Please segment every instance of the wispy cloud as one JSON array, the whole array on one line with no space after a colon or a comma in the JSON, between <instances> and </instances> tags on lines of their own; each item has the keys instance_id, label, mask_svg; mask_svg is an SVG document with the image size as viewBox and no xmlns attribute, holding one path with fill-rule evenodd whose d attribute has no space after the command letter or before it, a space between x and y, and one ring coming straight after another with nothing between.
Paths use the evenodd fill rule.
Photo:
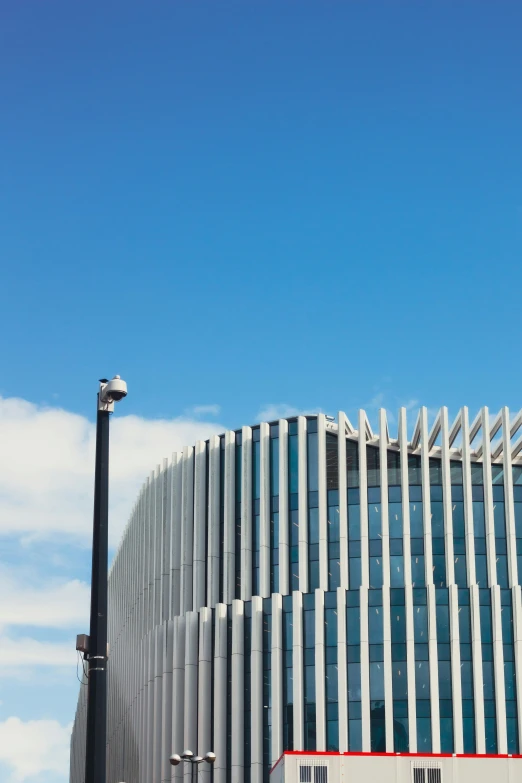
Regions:
<instances>
[{"instance_id":1,"label":"wispy cloud","mask_svg":"<svg viewBox=\"0 0 522 783\"><path fill-rule=\"evenodd\" d=\"M200 417L206 415L215 416L219 415L222 407L218 404L207 404L205 405L196 405L186 409L186 414L190 416Z\"/></svg>"},{"instance_id":2,"label":"wispy cloud","mask_svg":"<svg viewBox=\"0 0 522 783\"><path fill-rule=\"evenodd\" d=\"M259 410L256 416L256 421L274 421L281 418L287 418L300 415L309 415L315 413L321 412L321 408L305 410L294 407L285 403L281 403L277 404L267 404Z\"/></svg>"}]
</instances>

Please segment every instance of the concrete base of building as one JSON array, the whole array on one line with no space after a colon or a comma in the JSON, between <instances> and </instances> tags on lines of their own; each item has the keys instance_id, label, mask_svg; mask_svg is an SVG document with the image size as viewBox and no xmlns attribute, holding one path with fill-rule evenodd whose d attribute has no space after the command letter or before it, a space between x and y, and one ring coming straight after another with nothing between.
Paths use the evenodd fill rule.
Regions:
<instances>
[{"instance_id":1,"label":"concrete base of building","mask_svg":"<svg viewBox=\"0 0 522 783\"><path fill-rule=\"evenodd\" d=\"M517 783L522 780L522 756L486 756L446 755L348 753L344 754L302 751L290 751L283 754L271 770L270 783Z\"/></svg>"}]
</instances>

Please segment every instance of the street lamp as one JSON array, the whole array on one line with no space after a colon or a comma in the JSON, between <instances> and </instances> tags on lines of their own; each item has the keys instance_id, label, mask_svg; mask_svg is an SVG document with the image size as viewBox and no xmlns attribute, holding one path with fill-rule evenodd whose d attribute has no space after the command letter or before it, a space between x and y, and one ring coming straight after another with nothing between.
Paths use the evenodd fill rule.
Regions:
<instances>
[{"instance_id":1,"label":"street lamp","mask_svg":"<svg viewBox=\"0 0 522 783\"><path fill-rule=\"evenodd\" d=\"M205 761L211 765L216 761L216 755L212 752L207 752L204 757L196 755L195 757L191 750L185 750L181 755L177 754L172 754L170 758L170 764L173 766L177 766L183 761L191 764L191 783L194 783L194 773L197 772L199 764Z\"/></svg>"},{"instance_id":2,"label":"street lamp","mask_svg":"<svg viewBox=\"0 0 522 783\"><path fill-rule=\"evenodd\" d=\"M92 564L90 622L90 636L84 643L84 651L88 664L88 686L85 783L106 783L107 683L107 587L108 565L108 500L109 478L109 417L114 409L114 404L127 396L127 384L117 375L111 380L101 379L98 394L96 440Z\"/></svg>"}]
</instances>

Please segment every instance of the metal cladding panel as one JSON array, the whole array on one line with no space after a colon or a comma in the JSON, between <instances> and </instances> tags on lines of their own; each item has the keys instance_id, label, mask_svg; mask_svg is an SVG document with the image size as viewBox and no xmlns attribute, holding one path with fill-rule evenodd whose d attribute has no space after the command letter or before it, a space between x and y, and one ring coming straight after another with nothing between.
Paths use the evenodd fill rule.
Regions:
<instances>
[{"instance_id":1,"label":"metal cladding panel","mask_svg":"<svg viewBox=\"0 0 522 783\"><path fill-rule=\"evenodd\" d=\"M328 574L329 569L328 564L328 532L327 503L326 470L319 470L318 485L319 530L319 587L324 590L328 590L329 583ZM317 420L318 448L318 461L319 465L326 466L326 422L324 414L319 414Z\"/></svg>"},{"instance_id":2,"label":"metal cladding panel","mask_svg":"<svg viewBox=\"0 0 522 783\"><path fill-rule=\"evenodd\" d=\"M225 604L218 603L215 609L215 635L214 658L214 746L213 750L216 754L216 761L214 767L214 783L225 783L226 773L226 738L227 716L227 608Z\"/></svg>"},{"instance_id":3,"label":"metal cladding panel","mask_svg":"<svg viewBox=\"0 0 522 783\"><path fill-rule=\"evenodd\" d=\"M461 412L462 442L463 495L464 499L466 547L466 555L467 579L468 585L473 585L476 581L475 548L474 539L473 514L473 494L471 474L471 462L470 458L471 446L469 437L470 433L468 408L464 407Z\"/></svg>"},{"instance_id":4,"label":"metal cladding panel","mask_svg":"<svg viewBox=\"0 0 522 783\"><path fill-rule=\"evenodd\" d=\"M339 752L343 753L348 751L348 700L347 664L347 640L346 617L346 593L344 587L339 587L337 591L338 638L338 647L337 651L338 661L338 686L339 732Z\"/></svg>"},{"instance_id":5,"label":"metal cladding panel","mask_svg":"<svg viewBox=\"0 0 522 783\"><path fill-rule=\"evenodd\" d=\"M518 574L516 532L516 526L514 506L513 479L511 448L511 442L509 408L505 407L501 410L502 422L502 456L504 487L508 565L509 579L509 585L512 587L518 583Z\"/></svg>"},{"instance_id":6,"label":"metal cladding panel","mask_svg":"<svg viewBox=\"0 0 522 783\"><path fill-rule=\"evenodd\" d=\"M324 591L319 588L315 590L315 680L316 702L316 750L321 751L326 751L326 714L325 691L325 652L324 597Z\"/></svg>"},{"instance_id":7,"label":"metal cladding panel","mask_svg":"<svg viewBox=\"0 0 522 783\"><path fill-rule=\"evenodd\" d=\"M235 507L236 503L235 486L235 433L231 431L225 432L224 497L223 557L223 599L226 604L230 604L235 597Z\"/></svg>"},{"instance_id":8,"label":"metal cladding panel","mask_svg":"<svg viewBox=\"0 0 522 783\"><path fill-rule=\"evenodd\" d=\"M409 440L406 409L399 412L396 439L390 435L387 416L380 411L376 436L364 412L360 412L356 431L342 412L336 421L317 416L318 491L309 494L308 417L278 421L278 498L271 495L270 424L259 426L259 499L254 497L251 428L242 429L241 552L236 552L236 434L228 431L223 449L217 436L163 462L144 482L117 551L109 575L108 783L165 783L190 776L188 765L171 768L167 756L188 746L202 756L211 749L218 757L212 774L206 762L200 767L201 783L265 783L264 758L274 763L289 744L299 751L314 744L318 752L329 749L398 752L397 722L405 721L410 752L421 748L428 721L434 754L448 744L448 725L455 753L460 754L473 742L478 755L491 751L492 735L500 754L522 746L522 599L518 568L522 551L522 414L503 408L497 417L482 409L470 425L467 407L460 410L451 425L446 408L439 410L430 429L427 409L422 408ZM85 762L86 688L81 686L71 741L70 783L83 783ZM370 557L375 557L368 525L368 500L379 505L383 584L370 585ZM383 733L371 711L372 661L382 662ZM271 647L263 650L263 598L251 595L254 570L257 566L266 613L271 610ZM369 610L374 604L375 587L382 589L382 642L374 639ZM288 430L297 434L297 480L290 496ZM329 560L340 557L340 587L329 593ZM339 536L329 539L328 505L338 503ZM327 642L326 609L337 611L337 641ZM309 562L319 562L319 587L311 604ZM368 482L367 446L378 450L379 468ZM347 627L347 603L359 606L360 630ZM418 606L425 605L427 638L416 639ZM271 513L279 513L278 546L271 549ZM347 440L357 444L358 465L347 462ZM407 690L396 680L395 661L404 662ZM433 569L442 556L446 577L434 584ZM313 633L304 624L303 608L315 610ZM432 536L433 516L443 509L439 535ZM403 582L397 591L396 556L402 557ZM417 685L419 662L427 664L428 678ZM298 524L292 551L289 525L291 513ZM354 661L361 676L359 700L356 681L350 681ZM234 600L239 553L241 600ZM299 578L299 587L288 600L292 574ZM467 604L470 629L461 625L461 611ZM271 573L279 573L279 593L272 592ZM254 510L259 519L259 537L252 538ZM337 693L332 692L332 666L337 666ZM394 639L394 626L402 621L401 640ZM337 449L332 450L331 435L338 436ZM317 512L318 529L309 534Z\"/></svg>"},{"instance_id":9,"label":"metal cladding panel","mask_svg":"<svg viewBox=\"0 0 522 783\"><path fill-rule=\"evenodd\" d=\"M166 625L165 630L165 643L163 651L162 705L161 740L161 782L166 783L171 780L171 770L169 759L172 752L173 696L173 668L174 646L174 620L169 620Z\"/></svg>"},{"instance_id":10,"label":"metal cladding panel","mask_svg":"<svg viewBox=\"0 0 522 783\"><path fill-rule=\"evenodd\" d=\"M367 465L367 455L366 448L367 436L366 425L367 419L364 411L359 411L359 432L358 436L359 466L360 504L361 575L362 585L366 587L369 585L369 553L368 530L368 496Z\"/></svg>"},{"instance_id":11,"label":"metal cladding panel","mask_svg":"<svg viewBox=\"0 0 522 783\"><path fill-rule=\"evenodd\" d=\"M174 651L173 664L173 692L172 701L173 705L172 724L172 741L171 745L172 753L179 753L179 748L184 748L184 712L185 690L185 652L186 620L185 616L174 618L174 628L173 647ZM173 777L177 780L181 780L183 776L181 767L174 767Z\"/></svg>"},{"instance_id":12,"label":"metal cladding panel","mask_svg":"<svg viewBox=\"0 0 522 783\"><path fill-rule=\"evenodd\" d=\"M283 698L283 651L282 628L282 595L273 593L272 600L271 670L272 682L272 693L271 714L272 718L271 753L271 764L275 763L283 751L283 716L282 712Z\"/></svg>"},{"instance_id":13,"label":"metal cladding panel","mask_svg":"<svg viewBox=\"0 0 522 783\"><path fill-rule=\"evenodd\" d=\"M252 466L252 429L248 427L242 427L242 441L241 498L241 543L240 564L241 574L240 593L243 600L251 599L252 592L252 501L253 497Z\"/></svg>"},{"instance_id":14,"label":"metal cladding panel","mask_svg":"<svg viewBox=\"0 0 522 783\"><path fill-rule=\"evenodd\" d=\"M340 586L347 590L349 586L348 540L348 517L347 494L347 486L346 443L344 437L338 437L338 479L339 503L340 573ZM338 417L338 425L339 433L343 434L346 430L348 425L346 416L343 412L339 412Z\"/></svg>"},{"instance_id":15,"label":"metal cladding panel","mask_svg":"<svg viewBox=\"0 0 522 783\"><path fill-rule=\"evenodd\" d=\"M361 738L362 750L368 752L371 750L370 718L370 676L369 663L370 659L369 652L368 619L368 592L367 588L362 586L360 589L360 665L361 687L361 717L362 723Z\"/></svg>"},{"instance_id":16,"label":"metal cladding panel","mask_svg":"<svg viewBox=\"0 0 522 783\"><path fill-rule=\"evenodd\" d=\"M300 750L304 749L304 712L303 689L302 685L303 681L303 621L302 602L303 596L301 592L296 591L292 594L293 614L293 731L293 745L295 750Z\"/></svg>"},{"instance_id":17,"label":"metal cladding panel","mask_svg":"<svg viewBox=\"0 0 522 783\"><path fill-rule=\"evenodd\" d=\"M242 600L235 600L232 604L232 649L226 652L231 658L231 702L233 706L231 718L231 769L232 779L238 783L242 783L244 766L244 605Z\"/></svg>"},{"instance_id":18,"label":"metal cladding panel","mask_svg":"<svg viewBox=\"0 0 522 783\"><path fill-rule=\"evenodd\" d=\"M433 566L432 547L431 524L431 508L430 485L429 462L429 441L428 430L427 409L423 407L420 412L421 463L422 491L422 507L424 542L425 576L425 582L427 586L433 583Z\"/></svg>"},{"instance_id":19,"label":"metal cladding panel","mask_svg":"<svg viewBox=\"0 0 522 783\"><path fill-rule=\"evenodd\" d=\"M260 595L267 598L270 594L270 522L271 515L270 502L270 429L268 423L260 423L260 530L259 553L260 579Z\"/></svg>"},{"instance_id":20,"label":"metal cladding panel","mask_svg":"<svg viewBox=\"0 0 522 783\"><path fill-rule=\"evenodd\" d=\"M202 608L199 614L199 650L198 673L198 712L197 751L198 755L203 756L211 749L211 732L212 716L211 712L212 696L212 679L213 661L212 638L212 613L210 609ZM201 783L210 783L210 768L205 763L199 773Z\"/></svg>"},{"instance_id":21,"label":"metal cladding panel","mask_svg":"<svg viewBox=\"0 0 522 783\"><path fill-rule=\"evenodd\" d=\"M299 524L298 566L299 582L299 589L304 592L308 591L308 566L309 562L308 555L308 490L307 467L307 419L303 416L298 416L298 478L299 484L298 488Z\"/></svg>"},{"instance_id":22,"label":"metal cladding panel","mask_svg":"<svg viewBox=\"0 0 522 783\"><path fill-rule=\"evenodd\" d=\"M193 525L194 529L193 552L193 599L192 608L195 612L206 603L206 539L207 535L206 524L206 510L207 506L206 487L206 444L200 440L196 445L194 461L195 465L194 474L194 518Z\"/></svg>"},{"instance_id":23,"label":"metal cladding panel","mask_svg":"<svg viewBox=\"0 0 522 783\"><path fill-rule=\"evenodd\" d=\"M194 532L194 448L189 448L183 453L182 470L182 508L181 531L181 563L180 586L180 605L185 613L192 610L193 578L193 554Z\"/></svg>"},{"instance_id":24,"label":"metal cladding panel","mask_svg":"<svg viewBox=\"0 0 522 783\"><path fill-rule=\"evenodd\" d=\"M180 601L181 567L181 538L182 516L182 483L183 467L182 454L174 453L172 459L173 463L172 484L172 528L171 585L172 592L171 603L171 618L179 616L182 611Z\"/></svg>"},{"instance_id":25,"label":"metal cladding panel","mask_svg":"<svg viewBox=\"0 0 522 783\"><path fill-rule=\"evenodd\" d=\"M220 553L220 444L219 437L215 436L210 439L209 445L208 508L208 551L207 566L208 570L207 585L207 603L208 607L214 607L219 599Z\"/></svg>"},{"instance_id":26,"label":"metal cladding panel","mask_svg":"<svg viewBox=\"0 0 522 783\"><path fill-rule=\"evenodd\" d=\"M263 644L263 632L262 599L258 597L252 597L252 631L251 654L251 783L261 783L263 776Z\"/></svg>"},{"instance_id":27,"label":"metal cladding panel","mask_svg":"<svg viewBox=\"0 0 522 783\"><path fill-rule=\"evenodd\" d=\"M290 542L288 536L289 525L288 522L289 515L288 490L288 422L285 420L279 420L278 424L279 428L279 592L284 595L288 595L291 590L290 573Z\"/></svg>"}]
</instances>

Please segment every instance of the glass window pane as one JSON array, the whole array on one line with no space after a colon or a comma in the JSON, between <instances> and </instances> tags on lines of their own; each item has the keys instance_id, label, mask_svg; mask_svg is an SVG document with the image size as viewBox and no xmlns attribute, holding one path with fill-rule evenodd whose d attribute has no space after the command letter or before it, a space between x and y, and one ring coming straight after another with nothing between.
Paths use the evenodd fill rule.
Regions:
<instances>
[{"instance_id":1,"label":"glass window pane","mask_svg":"<svg viewBox=\"0 0 522 783\"><path fill-rule=\"evenodd\" d=\"M307 456L308 478L308 491L318 491L318 437L317 433L312 433L308 432L307 437Z\"/></svg>"},{"instance_id":2,"label":"glass window pane","mask_svg":"<svg viewBox=\"0 0 522 783\"><path fill-rule=\"evenodd\" d=\"M349 747L350 751L362 751L362 721L359 719L349 719Z\"/></svg>"},{"instance_id":3,"label":"glass window pane","mask_svg":"<svg viewBox=\"0 0 522 783\"><path fill-rule=\"evenodd\" d=\"M454 748L453 739L453 719L449 716L444 718L440 718L440 729L441 751L443 753L453 753Z\"/></svg>"},{"instance_id":4,"label":"glass window pane","mask_svg":"<svg viewBox=\"0 0 522 783\"><path fill-rule=\"evenodd\" d=\"M422 538L424 534L423 525L422 506L422 502L417 501L415 502L410 502L410 534L412 538Z\"/></svg>"},{"instance_id":5,"label":"glass window pane","mask_svg":"<svg viewBox=\"0 0 522 783\"><path fill-rule=\"evenodd\" d=\"M424 555L416 555L411 557L412 585L415 587L420 587L425 586L425 560Z\"/></svg>"},{"instance_id":6,"label":"glass window pane","mask_svg":"<svg viewBox=\"0 0 522 783\"><path fill-rule=\"evenodd\" d=\"M403 662L394 662L392 665L392 684L393 700L400 700L407 699L408 691L407 679L406 662L402 661Z\"/></svg>"},{"instance_id":7,"label":"glass window pane","mask_svg":"<svg viewBox=\"0 0 522 783\"><path fill-rule=\"evenodd\" d=\"M415 664L416 699L430 699L429 661L418 661Z\"/></svg>"},{"instance_id":8,"label":"glass window pane","mask_svg":"<svg viewBox=\"0 0 522 783\"><path fill-rule=\"evenodd\" d=\"M439 700L447 700L451 701L452 697L451 668L451 662L448 660L439 660L438 664L439 682Z\"/></svg>"},{"instance_id":9,"label":"glass window pane","mask_svg":"<svg viewBox=\"0 0 522 783\"><path fill-rule=\"evenodd\" d=\"M360 663L348 663L347 667L348 673L348 697L349 701L361 701L361 686L360 667Z\"/></svg>"},{"instance_id":10,"label":"glass window pane","mask_svg":"<svg viewBox=\"0 0 522 783\"><path fill-rule=\"evenodd\" d=\"M370 698L372 701L379 700L384 700L384 664L381 662L370 662Z\"/></svg>"},{"instance_id":11,"label":"glass window pane","mask_svg":"<svg viewBox=\"0 0 522 783\"><path fill-rule=\"evenodd\" d=\"M417 717L417 740L418 752L423 753L430 753L432 748L431 733L431 718L427 717Z\"/></svg>"},{"instance_id":12,"label":"glass window pane","mask_svg":"<svg viewBox=\"0 0 522 783\"><path fill-rule=\"evenodd\" d=\"M289 471L289 490L290 494L298 493L298 435L290 435L288 438Z\"/></svg>"},{"instance_id":13,"label":"glass window pane","mask_svg":"<svg viewBox=\"0 0 522 783\"><path fill-rule=\"evenodd\" d=\"M327 702L338 702L338 669L337 664L330 664L326 666L326 698Z\"/></svg>"},{"instance_id":14,"label":"glass window pane","mask_svg":"<svg viewBox=\"0 0 522 783\"><path fill-rule=\"evenodd\" d=\"M390 559L390 577L391 587L399 587L404 585L404 575L403 556L392 556Z\"/></svg>"}]
</instances>

